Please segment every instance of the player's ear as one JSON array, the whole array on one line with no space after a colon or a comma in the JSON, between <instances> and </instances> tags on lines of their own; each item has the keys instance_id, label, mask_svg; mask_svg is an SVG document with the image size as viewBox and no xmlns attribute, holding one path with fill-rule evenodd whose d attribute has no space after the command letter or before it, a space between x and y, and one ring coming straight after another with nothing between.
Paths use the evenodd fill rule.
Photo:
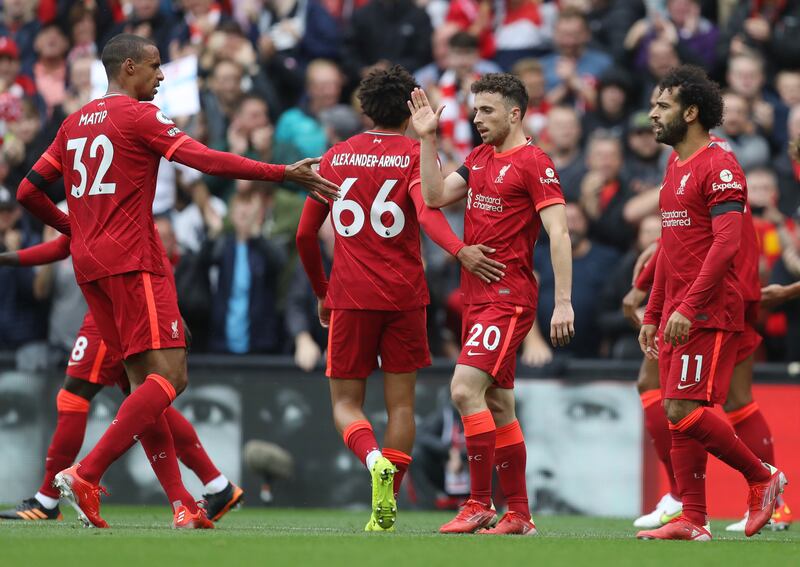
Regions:
<instances>
[{"instance_id":1,"label":"player's ear","mask_svg":"<svg viewBox=\"0 0 800 567\"><path fill-rule=\"evenodd\" d=\"M123 68L125 72L129 75L133 75L135 71L135 62L130 58L126 58L123 64Z\"/></svg>"},{"instance_id":2,"label":"player's ear","mask_svg":"<svg viewBox=\"0 0 800 567\"><path fill-rule=\"evenodd\" d=\"M691 105L685 109L683 113L684 118L686 122L692 122L698 119L699 115L699 108L695 105Z\"/></svg>"}]
</instances>

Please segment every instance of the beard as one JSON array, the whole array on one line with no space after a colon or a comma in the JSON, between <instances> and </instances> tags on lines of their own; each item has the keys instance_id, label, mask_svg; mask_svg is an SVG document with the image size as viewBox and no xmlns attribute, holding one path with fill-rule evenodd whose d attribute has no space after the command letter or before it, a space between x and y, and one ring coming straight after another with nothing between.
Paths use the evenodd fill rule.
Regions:
<instances>
[{"instance_id":1,"label":"beard","mask_svg":"<svg viewBox=\"0 0 800 567\"><path fill-rule=\"evenodd\" d=\"M673 147L684 139L688 131L688 124L679 116L670 122L664 124L660 132L657 132L656 137L656 141Z\"/></svg>"}]
</instances>

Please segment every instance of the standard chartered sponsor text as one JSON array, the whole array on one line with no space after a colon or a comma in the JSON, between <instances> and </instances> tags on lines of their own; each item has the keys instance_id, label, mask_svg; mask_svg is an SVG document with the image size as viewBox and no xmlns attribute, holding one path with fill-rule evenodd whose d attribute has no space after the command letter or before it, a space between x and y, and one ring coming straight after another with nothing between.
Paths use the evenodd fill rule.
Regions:
<instances>
[{"instance_id":1,"label":"standard chartered sponsor text","mask_svg":"<svg viewBox=\"0 0 800 567\"><path fill-rule=\"evenodd\" d=\"M691 226L691 220L686 209L681 210L663 211L661 214L662 218L662 228L675 227L682 227Z\"/></svg>"}]
</instances>

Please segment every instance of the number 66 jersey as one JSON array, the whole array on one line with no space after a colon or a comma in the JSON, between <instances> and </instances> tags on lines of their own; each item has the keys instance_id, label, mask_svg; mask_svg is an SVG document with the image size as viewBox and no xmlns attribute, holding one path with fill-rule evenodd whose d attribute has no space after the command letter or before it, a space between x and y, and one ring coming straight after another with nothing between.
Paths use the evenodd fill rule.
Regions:
<instances>
[{"instance_id":1,"label":"number 66 jersey","mask_svg":"<svg viewBox=\"0 0 800 567\"><path fill-rule=\"evenodd\" d=\"M336 145L325 154L320 165L320 175L340 186L340 199L330 204L331 219L335 233L334 262L326 298L326 306L333 309L404 311L428 305L429 298L420 251L420 225L410 191L420 192L419 143L402 135L380 131L372 131L360 134Z\"/></svg>"},{"instance_id":2,"label":"number 66 jersey","mask_svg":"<svg viewBox=\"0 0 800 567\"><path fill-rule=\"evenodd\" d=\"M153 104L137 101L127 96L112 94L89 102L63 122L54 141L42 156L63 175L72 233L71 249L77 282L84 283L127 272L147 272L163 276L169 267L163 265L160 241L153 224L152 209L159 163L162 156L169 159L182 143L189 139Z\"/></svg>"}]
</instances>

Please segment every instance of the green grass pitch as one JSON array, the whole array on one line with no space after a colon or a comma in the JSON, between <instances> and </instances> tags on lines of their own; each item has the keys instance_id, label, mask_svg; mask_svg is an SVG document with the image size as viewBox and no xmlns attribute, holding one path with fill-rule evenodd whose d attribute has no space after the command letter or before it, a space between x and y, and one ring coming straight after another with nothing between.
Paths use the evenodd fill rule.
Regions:
<instances>
[{"instance_id":1,"label":"green grass pitch","mask_svg":"<svg viewBox=\"0 0 800 567\"><path fill-rule=\"evenodd\" d=\"M0 522L0 563L7 565L102 566L106 567L209 566L267 566L280 565L349 566L444 565L449 566L476 565L548 567L555 565L583 566L710 565L781 566L795 563L800 556L800 529L777 533L766 531L752 539L724 533L724 521L711 525L715 540L709 543L673 542L641 542L631 538L636 533L630 521L576 517L537 517L538 537L439 536L435 530L452 516L446 512L400 512L396 533L365 533L361 531L369 513L362 511L245 508L228 514L213 531L174 531L169 528L171 517L165 508L105 505L102 511L112 530L82 529L67 505L64 522Z\"/></svg>"}]
</instances>

